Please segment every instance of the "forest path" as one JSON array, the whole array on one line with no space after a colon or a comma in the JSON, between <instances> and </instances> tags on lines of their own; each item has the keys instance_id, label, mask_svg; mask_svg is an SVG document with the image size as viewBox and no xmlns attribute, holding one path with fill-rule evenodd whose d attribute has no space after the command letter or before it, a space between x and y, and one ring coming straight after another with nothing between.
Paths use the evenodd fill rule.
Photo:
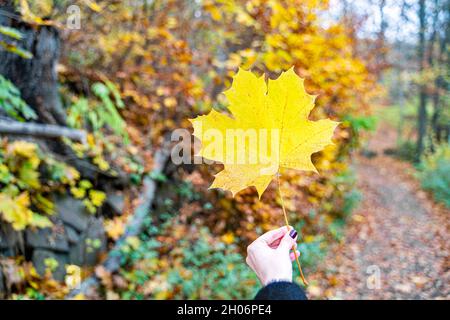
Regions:
<instances>
[{"instance_id":1,"label":"forest path","mask_svg":"<svg viewBox=\"0 0 450 320\"><path fill-rule=\"evenodd\" d=\"M395 130L386 125L381 125L369 143L369 150L376 152L376 156L369 158L358 155L355 160L359 191L363 193L363 199L359 207L349 219L342 243L330 250L326 259L320 266L321 270L312 275L313 284L308 290L312 298L363 299L450 299L449 230L448 219L450 212L441 205L436 204L427 193L421 190L419 184L412 174L414 170L411 164L405 162L384 154L384 150L395 146L396 136Z\"/></svg>"}]
</instances>

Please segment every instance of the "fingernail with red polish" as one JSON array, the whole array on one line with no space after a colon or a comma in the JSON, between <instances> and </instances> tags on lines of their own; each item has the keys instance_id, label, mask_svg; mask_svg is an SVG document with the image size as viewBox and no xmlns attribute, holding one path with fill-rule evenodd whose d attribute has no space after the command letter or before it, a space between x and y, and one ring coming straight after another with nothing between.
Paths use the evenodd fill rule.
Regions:
<instances>
[{"instance_id":1,"label":"fingernail with red polish","mask_svg":"<svg viewBox=\"0 0 450 320\"><path fill-rule=\"evenodd\" d=\"M293 229L289 232L290 237L294 239L295 239L295 238L297 235L297 231Z\"/></svg>"}]
</instances>

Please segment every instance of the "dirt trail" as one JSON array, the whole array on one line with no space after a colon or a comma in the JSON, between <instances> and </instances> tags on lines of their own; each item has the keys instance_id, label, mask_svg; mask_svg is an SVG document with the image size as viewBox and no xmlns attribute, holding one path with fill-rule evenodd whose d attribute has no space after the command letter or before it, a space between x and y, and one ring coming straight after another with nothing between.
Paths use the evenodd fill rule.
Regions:
<instances>
[{"instance_id":1,"label":"dirt trail","mask_svg":"<svg viewBox=\"0 0 450 320\"><path fill-rule=\"evenodd\" d=\"M386 126L381 126L369 144L369 149L376 152L377 156L370 158L357 156L355 163L358 179L358 187L363 195L362 203L352 216L346 229L343 243L333 248L318 273L311 276L315 284L309 290L311 296L320 298L357 299L450 299L449 228L448 220L450 212L441 205L437 205L426 192L421 191L419 184L412 175L413 167L409 164L384 154L383 151L394 146L396 141L395 131Z\"/></svg>"}]
</instances>

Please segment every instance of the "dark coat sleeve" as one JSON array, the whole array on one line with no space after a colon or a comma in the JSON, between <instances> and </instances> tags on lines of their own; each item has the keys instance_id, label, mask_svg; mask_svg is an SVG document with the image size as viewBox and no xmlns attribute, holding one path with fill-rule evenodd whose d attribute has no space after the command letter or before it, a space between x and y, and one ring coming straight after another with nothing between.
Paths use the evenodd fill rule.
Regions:
<instances>
[{"instance_id":1,"label":"dark coat sleeve","mask_svg":"<svg viewBox=\"0 0 450 320\"><path fill-rule=\"evenodd\" d=\"M300 286L295 283L289 282L273 282L259 290L257 294L254 299L257 300L308 300L303 290Z\"/></svg>"}]
</instances>

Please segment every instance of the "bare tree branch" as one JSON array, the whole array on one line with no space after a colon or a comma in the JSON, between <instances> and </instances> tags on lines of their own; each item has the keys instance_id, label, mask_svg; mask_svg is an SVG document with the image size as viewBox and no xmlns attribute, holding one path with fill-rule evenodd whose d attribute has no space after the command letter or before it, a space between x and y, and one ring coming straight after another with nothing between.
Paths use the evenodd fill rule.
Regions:
<instances>
[{"instance_id":1,"label":"bare tree branch","mask_svg":"<svg viewBox=\"0 0 450 320\"><path fill-rule=\"evenodd\" d=\"M73 129L66 127L55 125L35 123L25 123L9 120L0 120L0 134L6 134L29 135L39 137L49 138L53 138L66 137L72 140L77 141L84 143L86 142L86 132L82 130Z\"/></svg>"}]
</instances>

